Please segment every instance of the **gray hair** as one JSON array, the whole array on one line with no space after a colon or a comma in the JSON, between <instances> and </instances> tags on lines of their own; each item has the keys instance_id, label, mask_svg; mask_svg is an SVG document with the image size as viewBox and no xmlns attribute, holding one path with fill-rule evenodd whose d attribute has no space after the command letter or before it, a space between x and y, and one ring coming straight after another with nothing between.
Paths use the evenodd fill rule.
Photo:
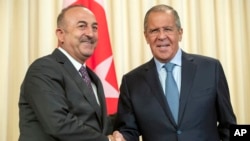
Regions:
<instances>
[{"instance_id":1,"label":"gray hair","mask_svg":"<svg viewBox=\"0 0 250 141\"><path fill-rule=\"evenodd\" d=\"M144 31L146 31L148 24L148 18L150 14L150 13L155 12L164 12L168 10L170 10L173 14L175 18L175 23L179 30L181 28L181 24L179 16L176 10L170 6L162 4L158 5L157 5L149 9L146 14L144 18Z\"/></svg>"}]
</instances>

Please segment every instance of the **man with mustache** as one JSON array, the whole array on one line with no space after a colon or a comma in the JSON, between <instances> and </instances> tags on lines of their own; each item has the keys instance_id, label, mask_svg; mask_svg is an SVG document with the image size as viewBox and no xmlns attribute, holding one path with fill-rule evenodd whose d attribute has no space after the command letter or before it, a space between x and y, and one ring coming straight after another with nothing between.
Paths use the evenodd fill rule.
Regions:
<instances>
[{"instance_id":1,"label":"man with mustache","mask_svg":"<svg viewBox=\"0 0 250 141\"><path fill-rule=\"evenodd\" d=\"M93 54L98 40L98 24L94 15L90 10L80 5L73 5L62 10L57 19L57 26L56 33L58 40L59 47L54 50L52 54L38 59L32 63L27 72L21 87L20 99L19 100L20 134L19 141L108 141L112 141L112 126L106 112L106 105L103 87L100 80L95 73L88 68L85 64L86 60Z\"/></svg>"}]
</instances>

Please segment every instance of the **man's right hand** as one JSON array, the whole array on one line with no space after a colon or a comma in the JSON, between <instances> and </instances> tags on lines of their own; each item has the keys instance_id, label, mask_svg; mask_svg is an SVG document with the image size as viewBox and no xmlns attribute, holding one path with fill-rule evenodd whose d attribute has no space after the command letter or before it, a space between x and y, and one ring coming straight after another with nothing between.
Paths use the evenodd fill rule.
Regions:
<instances>
[{"instance_id":1,"label":"man's right hand","mask_svg":"<svg viewBox=\"0 0 250 141\"><path fill-rule=\"evenodd\" d=\"M113 133L113 137L115 140L116 141L126 141L123 136L119 131L114 131Z\"/></svg>"}]
</instances>

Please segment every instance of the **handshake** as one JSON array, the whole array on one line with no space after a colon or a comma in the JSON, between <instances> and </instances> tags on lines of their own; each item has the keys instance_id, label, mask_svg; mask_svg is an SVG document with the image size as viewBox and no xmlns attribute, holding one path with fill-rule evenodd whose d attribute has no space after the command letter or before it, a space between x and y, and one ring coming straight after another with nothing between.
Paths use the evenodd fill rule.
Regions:
<instances>
[{"instance_id":1,"label":"handshake","mask_svg":"<svg viewBox=\"0 0 250 141\"><path fill-rule=\"evenodd\" d=\"M114 130L113 135L108 135L108 137L109 141L126 141L123 136L119 131L115 131Z\"/></svg>"}]
</instances>

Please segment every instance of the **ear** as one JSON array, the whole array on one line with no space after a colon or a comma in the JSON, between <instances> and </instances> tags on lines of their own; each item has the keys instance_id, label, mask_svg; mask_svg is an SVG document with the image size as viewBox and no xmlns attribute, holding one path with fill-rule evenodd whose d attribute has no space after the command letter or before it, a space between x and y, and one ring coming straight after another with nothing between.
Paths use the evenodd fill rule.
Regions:
<instances>
[{"instance_id":1,"label":"ear","mask_svg":"<svg viewBox=\"0 0 250 141\"><path fill-rule=\"evenodd\" d=\"M146 31L144 31L144 36L147 43L148 44L149 44L148 40L147 36L148 38Z\"/></svg>"},{"instance_id":2,"label":"ear","mask_svg":"<svg viewBox=\"0 0 250 141\"><path fill-rule=\"evenodd\" d=\"M64 41L64 33L65 33L63 29L59 28L57 28L56 31L56 35L58 39L59 43L63 43Z\"/></svg>"},{"instance_id":3,"label":"ear","mask_svg":"<svg viewBox=\"0 0 250 141\"><path fill-rule=\"evenodd\" d=\"M179 40L178 38L179 42L182 40L183 30L181 27L179 30Z\"/></svg>"}]
</instances>

